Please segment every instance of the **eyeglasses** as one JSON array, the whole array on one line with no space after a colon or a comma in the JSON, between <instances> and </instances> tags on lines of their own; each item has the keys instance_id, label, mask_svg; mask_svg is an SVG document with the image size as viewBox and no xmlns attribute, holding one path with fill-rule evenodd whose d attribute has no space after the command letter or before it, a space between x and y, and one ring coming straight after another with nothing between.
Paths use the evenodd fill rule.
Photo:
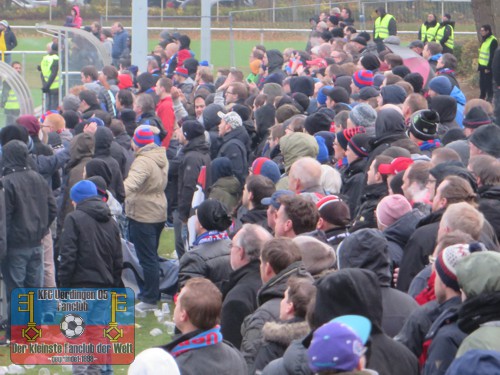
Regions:
<instances>
[{"instance_id":1,"label":"eyeglasses","mask_svg":"<svg viewBox=\"0 0 500 375\"><path fill-rule=\"evenodd\" d=\"M235 95L237 93L226 91L226 95L227 94Z\"/></svg>"}]
</instances>

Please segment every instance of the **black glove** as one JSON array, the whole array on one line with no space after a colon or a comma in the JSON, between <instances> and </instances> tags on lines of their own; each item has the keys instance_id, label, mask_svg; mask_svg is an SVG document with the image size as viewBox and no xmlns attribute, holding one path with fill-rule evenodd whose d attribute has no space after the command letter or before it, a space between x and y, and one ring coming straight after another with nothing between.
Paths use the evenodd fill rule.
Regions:
<instances>
[{"instance_id":1,"label":"black glove","mask_svg":"<svg viewBox=\"0 0 500 375\"><path fill-rule=\"evenodd\" d=\"M50 89L49 87L45 86L42 87L42 92L45 93L49 93Z\"/></svg>"},{"instance_id":2,"label":"black glove","mask_svg":"<svg viewBox=\"0 0 500 375\"><path fill-rule=\"evenodd\" d=\"M37 67L37 71L40 71L41 73L41 67L39 64Z\"/></svg>"}]
</instances>

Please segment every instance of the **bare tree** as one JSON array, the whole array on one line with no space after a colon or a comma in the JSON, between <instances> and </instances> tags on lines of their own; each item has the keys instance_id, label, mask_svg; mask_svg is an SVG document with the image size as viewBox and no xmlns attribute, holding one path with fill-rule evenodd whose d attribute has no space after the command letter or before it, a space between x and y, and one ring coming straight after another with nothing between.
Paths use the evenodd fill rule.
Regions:
<instances>
[{"instance_id":1,"label":"bare tree","mask_svg":"<svg viewBox=\"0 0 500 375\"><path fill-rule=\"evenodd\" d=\"M471 0L475 23L477 32L479 32L480 27L485 24L490 24L492 28L493 34L498 37L500 32L500 8L498 0Z\"/></svg>"}]
</instances>

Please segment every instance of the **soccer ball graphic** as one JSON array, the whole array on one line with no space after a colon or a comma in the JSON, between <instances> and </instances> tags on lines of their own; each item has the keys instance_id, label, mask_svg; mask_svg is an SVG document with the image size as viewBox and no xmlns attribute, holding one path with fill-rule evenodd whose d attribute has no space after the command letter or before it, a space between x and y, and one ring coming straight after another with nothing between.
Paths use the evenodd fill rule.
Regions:
<instances>
[{"instance_id":1,"label":"soccer ball graphic","mask_svg":"<svg viewBox=\"0 0 500 375\"><path fill-rule=\"evenodd\" d=\"M66 315L61 319L60 326L61 333L66 337L70 339L73 339L81 336L85 329L85 323L82 318L82 317L76 314L71 313Z\"/></svg>"}]
</instances>

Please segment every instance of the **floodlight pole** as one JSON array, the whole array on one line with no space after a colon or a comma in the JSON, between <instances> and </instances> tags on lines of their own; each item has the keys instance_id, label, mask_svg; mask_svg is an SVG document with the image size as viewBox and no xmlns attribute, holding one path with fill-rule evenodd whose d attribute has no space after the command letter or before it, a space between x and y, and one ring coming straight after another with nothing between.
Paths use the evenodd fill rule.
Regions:
<instances>
[{"instance_id":1,"label":"floodlight pole","mask_svg":"<svg viewBox=\"0 0 500 375\"><path fill-rule=\"evenodd\" d=\"M210 62L211 58L211 10L212 4L218 2L217 0L213 1L202 1L201 16L201 60L205 60Z\"/></svg>"},{"instance_id":2,"label":"floodlight pole","mask_svg":"<svg viewBox=\"0 0 500 375\"><path fill-rule=\"evenodd\" d=\"M132 38L132 64L137 66L140 72L145 72L147 67L147 58L146 60L148 45L148 19L147 21L148 11L147 1L141 0L132 0L132 26L131 30Z\"/></svg>"}]
</instances>

